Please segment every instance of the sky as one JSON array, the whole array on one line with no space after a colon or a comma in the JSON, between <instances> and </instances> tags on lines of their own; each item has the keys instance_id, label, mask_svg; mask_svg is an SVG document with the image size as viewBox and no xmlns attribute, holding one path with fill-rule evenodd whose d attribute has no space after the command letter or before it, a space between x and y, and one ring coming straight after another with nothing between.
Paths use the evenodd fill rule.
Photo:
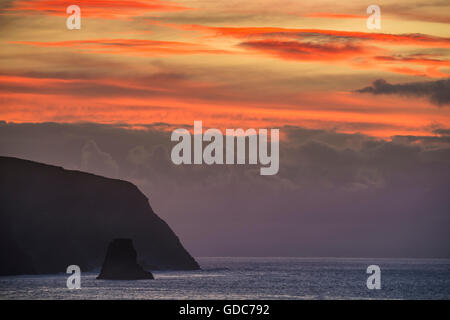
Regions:
<instances>
[{"instance_id":1,"label":"sky","mask_svg":"<svg viewBox=\"0 0 450 320\"><path fill-rule=\"evenodd\" d=\"M1 103L0 119L15 122L42 122L46 121L149 124L156 122L175 124L192 124L194 119L201 119L210 127L264 127L296 125L319 129L335 129L341 132L359 132L386 138L398 134L428 135L437 127L448 127L450 123L449 97L439 105L431 97L431 92L376 95L358 90L371 86L379 78L390 84L446 80L450 72L449 50L450 46L449 5L448 1L380 1L381 15L381 30L369 30L366 25L367 1L354 1L336 5L334 1L196 1L80 1L36 0L32 1L3 1L1 16ZM81 30L66 29L67 6L77 3L81 9Z\"/></svg>"},{"instance_id":2,"label":"sky","mask_svg":"<svg viewBox=\"0 0 450 320\"><path fill-rule=\"evenodd\" d=\"M224 255L450 257L450 202L446 192L450 185L450 2L440 0L376 1L381 10L381 30L368 30L366 7L374 3L360 0L342 2L318 0L310 1L265 0L257 1L173 1L151 0L118 1L4 0L0 7L0 153L132 181L147 195L154 210L174 229L188 249L196 256L220 256ZM170 160L170 131L179 127L190 128L195 120L202 120L204 128L280 128L280 172L274 177L259 177L259 168L248 166L174 166ZM81 30L68 30L66 8L74 3L81 8Z\"/></svg>"}]
</instances>

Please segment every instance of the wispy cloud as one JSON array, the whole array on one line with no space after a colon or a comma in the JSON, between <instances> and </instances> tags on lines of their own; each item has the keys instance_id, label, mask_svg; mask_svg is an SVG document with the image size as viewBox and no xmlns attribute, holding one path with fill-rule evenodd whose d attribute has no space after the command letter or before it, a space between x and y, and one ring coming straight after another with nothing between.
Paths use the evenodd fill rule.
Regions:
<instances>
[{"instance_id":1,"label":"wispy cloud","mask_svg":"<svg viewBox=\"0 0 450 320\"><path fill-rule=\"evenodd\" d=\"M202 44L184 42L170 41L165 41L138 39L97 39L93 40L84 40L62 41L48 42L26 41L12 41L9 43L27 45L39 47L64 47L91 53L109 54L140 55L151 56L172 55L201 54L226 53L226 51L214 49Z\"/></svg>"},{"instance_id":2,"label":"wispy cloud","mask_svg":"<svg viewBox=\"0 0 450 320\"><path fill-rule=\"evenodd\" d=\"M282 39L284 38L299 39L311 38L324 39L328 38L334 40L369 40L375 42L386 43L396 45L420 45L424 46L450 48L450 38L446 37L440 37L423 34L398 34L378 33L362 32L334 30L312 29L275 28L273 27L216 27L198 26L194 25L185 27L186 29L201 30L220 36L225 36L239 38L261 37L266 38L275 38Z\"/></svg>"},{"instance_id":3,"label":"wispy cloud","mask_svg":"<svg viewBox=\"0 0 450 320\"><path fill-rule=\"evenodd\" d=\"M305 17L312 18L335 19L366 19L367 17L366 15L362 15L343 13L322 12L314 12L312 13L308 13L304 15Z\"/></svg>"},{"instance_id":4,"label":"wispy cloud","mask_svg":"<svg viewBox=\"0 0 450 320\"><path fill-rule=\"evenodd\" d=\"M328 61L345 60L356 56L360 56L368 53L369 48L355 44L347 43L326 43L322 44L318 43L293 41L261 40L255 41L248 41L240 43L239 46L248 49L254 50L284 59L292 60L307 61L311 60L316 61Z\"/></svg>"},{"instance_id":5,"label":"wispy cloud","mask_svg":"<svg viewBox=\"0 0 450 320\"><path fill-rule=\"evenodd\" d=\"M138 0L134 1L126 0L111 1L95 0L89 0L78 4L82 6L82 13L83 17L100 18L116 18L142 15L148 12L157 12L178 11L187 10L188 8L177 4L173 2L157 0ZM54 15L58 16L62 15L66 15L66 9L69 5L76 4L74 1L62 0L36 0L34 1L15 1L11 7L6 9L6 12L17 15L26 14L39 14Z\"/></svg>"}]
</instances>

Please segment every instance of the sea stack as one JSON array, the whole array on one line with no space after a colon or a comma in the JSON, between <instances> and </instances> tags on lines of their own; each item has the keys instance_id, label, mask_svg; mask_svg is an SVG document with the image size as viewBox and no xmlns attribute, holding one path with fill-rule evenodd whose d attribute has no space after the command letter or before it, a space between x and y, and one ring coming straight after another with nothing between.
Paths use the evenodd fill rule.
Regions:
<instances>
[{"instance_id":1,"label":"sea stack","mask_svg":"<svg viewBox=\"0 0 450 320\"><path fill-rule=\"evenodd\" d=\"M144 270L137 262L137 253L134 247L131 239L115 239L109 244L100 275L96 279L117 280L127 280L150 279L154 279L152 273Z\"/></svg>"}]
</instances>

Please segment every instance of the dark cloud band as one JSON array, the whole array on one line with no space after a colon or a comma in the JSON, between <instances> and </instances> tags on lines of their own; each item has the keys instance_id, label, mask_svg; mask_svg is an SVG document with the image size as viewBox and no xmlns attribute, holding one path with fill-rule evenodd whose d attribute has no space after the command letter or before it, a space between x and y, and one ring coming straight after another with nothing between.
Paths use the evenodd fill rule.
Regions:
<instances>
[{"instance_id":1,"label":"dark cloud band","mask_svg":"<svg viewBox=\"0 0 450 320\"><path fill-rule=\"evenodd\" d=\"M360 93L370 93L375 95L384 94L392 94L422 97L426 97L434 104L439 106L450 105L450 78L448 79L425 82L416 82L401 84L391 84L383 79L379 79L373 82L372 86L366 87L356 91Z\"/></svg>"}]
</instances>

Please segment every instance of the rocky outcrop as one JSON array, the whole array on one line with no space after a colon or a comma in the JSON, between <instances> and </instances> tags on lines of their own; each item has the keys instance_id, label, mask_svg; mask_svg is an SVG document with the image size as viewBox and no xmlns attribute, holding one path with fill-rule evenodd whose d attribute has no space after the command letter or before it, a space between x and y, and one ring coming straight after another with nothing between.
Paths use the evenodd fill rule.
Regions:
<instances>
[{"instance_id":1,"label":"rocky outcrop","mask_svg":"<svg viewBox=\"0 0 450 320\"><path fill-rule=\"evenodd\" d=\"M121 280L154 279L152 273L144 270L137 262L137 254L131 239L115 239L109 244L100 275L96 279Z\"/></svg>"},{"instance_id":2,"label":"rocky outcrop","mask_svg":"<svg viewBox=\"0 0 450 320\"><path fill-rule=\"evenodd\" d=\"M131 183L120 180L107 178L77 171L66 170L62 168L10 157L0 157L0 275L55 273L64 272L69 265L79 265L82 271L90 271L101 267L106 248L111 240L117 238L132 238L139 256L139 263L154 269L192 270L200 267L184 248L177 237L165 222L154 213L146 197Z\"/></svg>"}]
</instances>

